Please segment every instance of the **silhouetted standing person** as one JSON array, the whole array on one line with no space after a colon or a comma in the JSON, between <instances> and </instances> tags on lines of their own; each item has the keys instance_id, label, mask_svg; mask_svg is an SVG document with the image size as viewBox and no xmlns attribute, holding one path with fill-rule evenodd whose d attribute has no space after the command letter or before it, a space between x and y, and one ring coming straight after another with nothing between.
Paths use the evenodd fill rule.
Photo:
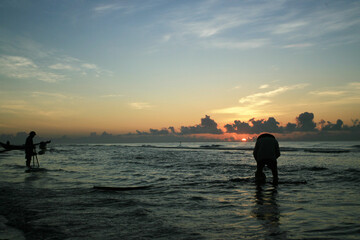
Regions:
<instances>
[{"instance_id":1,"label":"silhouetted standing person","mask_svg":"<svg viewBox=\"0 0 360 240\"><path fill-rule=\"evenodd\" d=\"M253 153L255 159L257 163L257 169L255 174L256 182L260 183L265 182L266 178L265 174L263 173L263 169L266 164L271 170L273 177L273 184L277 184L278 182L277 158L280 156L280 150L278 142L274 136L267 133L265 133L260 135L257 139L255 147Z\"/></svg>"},{"instance_id":2,"label":"silhouetted standing person","mask_svg":"<svg viewBox=\"0 0 360 240\"><path fill-rule=\"evenodd\" d=\"M25 150L26 166L30 168L31 168L31 162L32 156L34 156L36 154L34 142L33 144L33 138L35 137L36 133L33 131L31 131L28 136L25 143Z\"/></svg>"}]
</instances>

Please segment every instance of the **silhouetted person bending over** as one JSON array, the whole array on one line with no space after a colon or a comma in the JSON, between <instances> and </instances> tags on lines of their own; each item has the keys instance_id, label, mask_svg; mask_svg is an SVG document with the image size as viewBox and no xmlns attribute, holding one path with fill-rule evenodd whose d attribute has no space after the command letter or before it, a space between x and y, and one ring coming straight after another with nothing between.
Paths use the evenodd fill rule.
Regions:
<instances>
[{"instance_id":1,"label":"silhouetted person bending over","mask_svg":"<svg viewBox=\"0 0 360 240\"><path fill-rule=\"evenodd\" d=\"M273 135L266 133L260 135L257 139L255 147L253 153L255 159L257 163L257 169L255 174L255 178L257 183L261 183L265 182L266 178L265 174L263 173L263 169L266 164L271 170L273 177L273 183L276 184L278 183L277 159L280 155L280 151L278 142Z\"/></svg>"},{"instance_id":2,"label":"silhouetted person bending over","mask_svg":"<svg viewBox=\"0 0 360 240\"><path fill-rule=\"evenodd\" d=\"M31 162L32 156L34 156L36 154L34 142L33 144L33 138L35 137L36 133L33 131L31 131L28 136L25 143L25 150L26 166L30 168L31 168Z\"/></svg>"}]
</instances>

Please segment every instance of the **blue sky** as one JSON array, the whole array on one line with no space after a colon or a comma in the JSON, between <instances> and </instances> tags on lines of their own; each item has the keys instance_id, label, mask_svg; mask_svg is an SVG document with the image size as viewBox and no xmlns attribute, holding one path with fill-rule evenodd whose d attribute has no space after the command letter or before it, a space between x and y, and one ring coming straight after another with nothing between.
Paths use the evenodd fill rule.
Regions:
<instances>
[{"instance_id":1,"label":"blue sky","mask_svg":"<svg viewBox=\"0 0 360 240\"><path fill-rule=\"evenodd\" d=\"M317 121L323 119L334 122L340 118L347 124L360 117L359 73L360 52L360 1L114 1L20 1L0 1L0 131L8 133L35 128L47 133L81 133L104 130L117 133L173 126L194 125L206 114L211 116L220 124L224 125L237 120L274 117L284 125L303 112L314 112Z\"/></svg>"}]
</instances>

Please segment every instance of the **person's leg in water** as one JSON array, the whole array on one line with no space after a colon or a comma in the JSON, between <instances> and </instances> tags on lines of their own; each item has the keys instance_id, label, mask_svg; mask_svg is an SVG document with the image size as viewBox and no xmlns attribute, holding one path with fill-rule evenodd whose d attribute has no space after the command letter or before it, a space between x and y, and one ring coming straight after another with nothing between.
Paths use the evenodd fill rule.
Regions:
<instances>
[{"instance_id":1,"label":"person's leg in water","mask_svg":"<svg viewBox=\"0 0 360 240\"><path fill-rule=\"evenodd\" d=\"M26 155L26 166L29 168L31 168L31 162L32 156L30 155Z\"/></svg>"},{"instance_id":2,"label":"person's leg in water","mask_svg":"<svg viewBox=\"0 0 360 240\"><path fill-rule=\"evenodd\" d=\"M266 164L262 161L258 161L257 164L257 169L255 175L255 179L256 183L265 183L266 181L266 177L264 173L263 174L263 169L265 165Z\"/></svg>"},{"instance_id":3,"label":"person's leg in water","mask_svg":"<svg viewBox=\"0 0 360 240\"><path fill-rule=\"evenodd\" d=\"M270 168L272 172L273 180L273 184L277 185L278 183L278 176L277 161L275 160L270 160L267 165Z\"/></svg>"}]
</instances>

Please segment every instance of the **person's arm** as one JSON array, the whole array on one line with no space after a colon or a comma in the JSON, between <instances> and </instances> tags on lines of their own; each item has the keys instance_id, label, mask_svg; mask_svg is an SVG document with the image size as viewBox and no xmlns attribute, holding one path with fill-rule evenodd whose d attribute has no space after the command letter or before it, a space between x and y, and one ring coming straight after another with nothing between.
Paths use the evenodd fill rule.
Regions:
<instances>
[{"instance_id":1,"label":"person's arm","mask_svg":"<svg viewBox=\"0 0 360 240\"><path fill-rule=\"evenodd\" d=\"M256 142L253 152L253 157L254 155L255 160L257 160L257 156L259 145L258 147L258 142Z\"/></svg>"},{"instance_id":2,"label":"person's arm","mask_svg":"<svg viewBox=\"0 0 360 240\"><path fill-rule=\"evenodd\" d=\"M278 141L276 141L275 149L276 147L275 151L276 149L276 158L280 157L280 155L281 155Z\"/></svg>"}]
</instances>

